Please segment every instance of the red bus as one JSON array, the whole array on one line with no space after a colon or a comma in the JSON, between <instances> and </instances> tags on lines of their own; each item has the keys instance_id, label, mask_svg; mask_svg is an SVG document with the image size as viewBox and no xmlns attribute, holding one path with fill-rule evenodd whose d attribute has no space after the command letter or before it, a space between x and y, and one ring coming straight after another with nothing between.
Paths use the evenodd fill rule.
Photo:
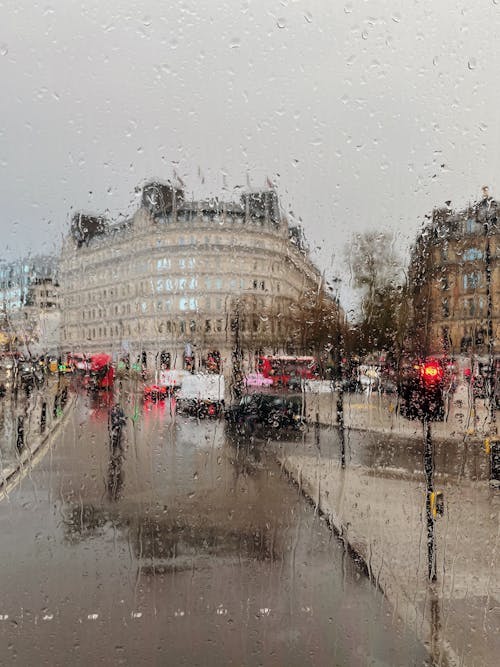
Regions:
<instances>
[{"instance_id":1,"label":"red bus","mask_svg":"<svg viewBox=\"0 0 500 667\"><path fill-rule=\"evenodd\" d=\"M113 386L114 380L114 369L112 365L112 361L111 356L103 353L92 354L90 358L89 379L89 388L93 390L105 389L109 389Z\"/></svg>"},{"instance_id":2,"label":"red bus","mask_svg":"<svg viewBox=\"0 0 500 667\"><path fill-rule=\"evenodd\" d=\"M265 378L269 378L273 380L273 385L281 385L286 386L290 384L290 380L294 382L304 379L313 379L318 377L319 373L319 367L316 359L311 356L301 356L271 355L269 356L259 356L257 364L257 369Z\"/></svg>"}]
</instances>

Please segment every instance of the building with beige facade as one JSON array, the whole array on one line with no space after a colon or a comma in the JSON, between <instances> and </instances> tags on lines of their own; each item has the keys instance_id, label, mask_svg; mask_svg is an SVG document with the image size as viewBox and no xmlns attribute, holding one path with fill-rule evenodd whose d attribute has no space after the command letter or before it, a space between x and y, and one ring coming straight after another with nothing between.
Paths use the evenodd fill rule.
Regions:
<instances>
[{"instance_id":1,"label":"building with beige facade","mask_svg":"<svg viewBox=\"0 0 500 667\"><path fill-rule=\"evenodd\" d=\"M428 353L438 354L486 356L489 352L491 339L494 354L499 355L500 323L500 273L499 260L500 250L496 202L485 193L485 198L459 212L446 208L434 209L431 222L420 233L413 250L410 272L415 318L422 348Z\"/></svg>"},{"instance_id":2,"label":"building with beige facade","mask_svg":"<svg viewBox=\"0 0 500 667\"><path fill-rule=\"evenodd\" d=\"M168 184L150 183L143 188L141 206L129 221L110 223L103 218L79 214L73 218L71 232L64 241L59 268L62 312L61 343L63 351L90 353L104 350L117 358L128 355L132 363L139 360L150 369L163 367L203 369L216 360L226 372L235 345L239 346L249 367L257 351L301 352L299 337L294 335L300 315L300 304L322 290L321 275L309 259L299 230L289 226L280 209L276 192L269 190L244 194L239 202L187 201L182 189Z\"/></svg>"},{"instance_id":3,"label":"building with beige facade","mask_svg":"<svg viewBox=\"0 0 500 667\"><path fill-rule=\"evenodd\" d=\"M36 356L57 352L59 345L60 315L57 276L57 265L56 258L52 256L37 255L23 258L10 262L0 262L0 338L3 342L0 347L8 348L32 356Z\"/></svg>"}]
</instances>

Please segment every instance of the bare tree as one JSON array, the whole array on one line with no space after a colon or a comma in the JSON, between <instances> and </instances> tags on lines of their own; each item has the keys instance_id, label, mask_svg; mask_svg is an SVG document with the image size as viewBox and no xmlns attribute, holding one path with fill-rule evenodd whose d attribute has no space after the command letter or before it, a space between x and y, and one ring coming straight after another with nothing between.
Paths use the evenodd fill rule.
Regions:
<instances>
[{"instance_id":1,"label":"bare tree","mask_svg":"<svg viewBox=\"0 0 500 667\"><path fill-rule=\"evenodd\" d=\"M367 232L355 236L346 248L346 254L352 274L354 287L362 290L361 309L361 317L356 327L357 345L357 352L363 354L376 351L386 350L396 357L403 344L408 317L406 280L404 279L402 261L394 250L392 237L387 233Z\"/></svg>"}]
</instances>

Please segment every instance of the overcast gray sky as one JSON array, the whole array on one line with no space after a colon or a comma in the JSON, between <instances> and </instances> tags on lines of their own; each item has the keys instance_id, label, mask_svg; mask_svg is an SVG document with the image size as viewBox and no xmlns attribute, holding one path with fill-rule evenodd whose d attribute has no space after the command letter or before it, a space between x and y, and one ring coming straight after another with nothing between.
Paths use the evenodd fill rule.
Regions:
<instances>
[{"instance_id":1,"label":"overcast gray sky","mask_svg":"<svg viewBox=\"0 0 500 667\"><path fill-rule=\"evenodd\" d=\"M174 167L196 199L209 194L228 199L239 197L239 187L263 185L267 176L277 184L284 208L302 222L317 264L348 281L348 272L339 264L351 233L379 227L392 233L403 250L411 241L426 213L449 198L458 208L478 197L484 183L496 194L500 160L498 111L500 0L436 1L231 0L137 1L127 0L49 1L7 0L0 3L0 170L2 256L9 258L29 250L47 252L57 247L72 209L107 211L112 218L137 208L136 187L150 177L170 178Z\"/></svg>"}]
</instances>

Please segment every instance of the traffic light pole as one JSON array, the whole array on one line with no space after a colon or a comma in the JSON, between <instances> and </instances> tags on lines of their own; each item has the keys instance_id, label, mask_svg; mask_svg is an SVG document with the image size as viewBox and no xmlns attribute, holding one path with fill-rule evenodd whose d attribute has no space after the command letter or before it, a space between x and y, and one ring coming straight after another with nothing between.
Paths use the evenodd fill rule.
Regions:
<instances>
[{"instance_id":1,"label":"traffic light pole","mask_svg":"<svg viewBox=\"0 0 500 667\"><path fill-rule=\"evenodd\" d=\"M344 416L344 393L341 379L341 384L338 391L337 400L337 423L339 428L340 448L341 468L345 469L346 465L345 446L345 439Z\"/></svg>"},{"instance_id":2,"label":"traffic light pole","mask_svg":"<svg viewBox=\"0 0 500 667\"><path fill-rule=\"evenodd\" d=\"M431 434L431 425L428 418L424 417L422 421L424 434L424 468L426 483L426 511L427 533L428 567L428 581L435 582L437 577L436 570L436 551L435 528L435 519L433 510L434 484L434 451Z\"/></svg>"}]
</instances>

